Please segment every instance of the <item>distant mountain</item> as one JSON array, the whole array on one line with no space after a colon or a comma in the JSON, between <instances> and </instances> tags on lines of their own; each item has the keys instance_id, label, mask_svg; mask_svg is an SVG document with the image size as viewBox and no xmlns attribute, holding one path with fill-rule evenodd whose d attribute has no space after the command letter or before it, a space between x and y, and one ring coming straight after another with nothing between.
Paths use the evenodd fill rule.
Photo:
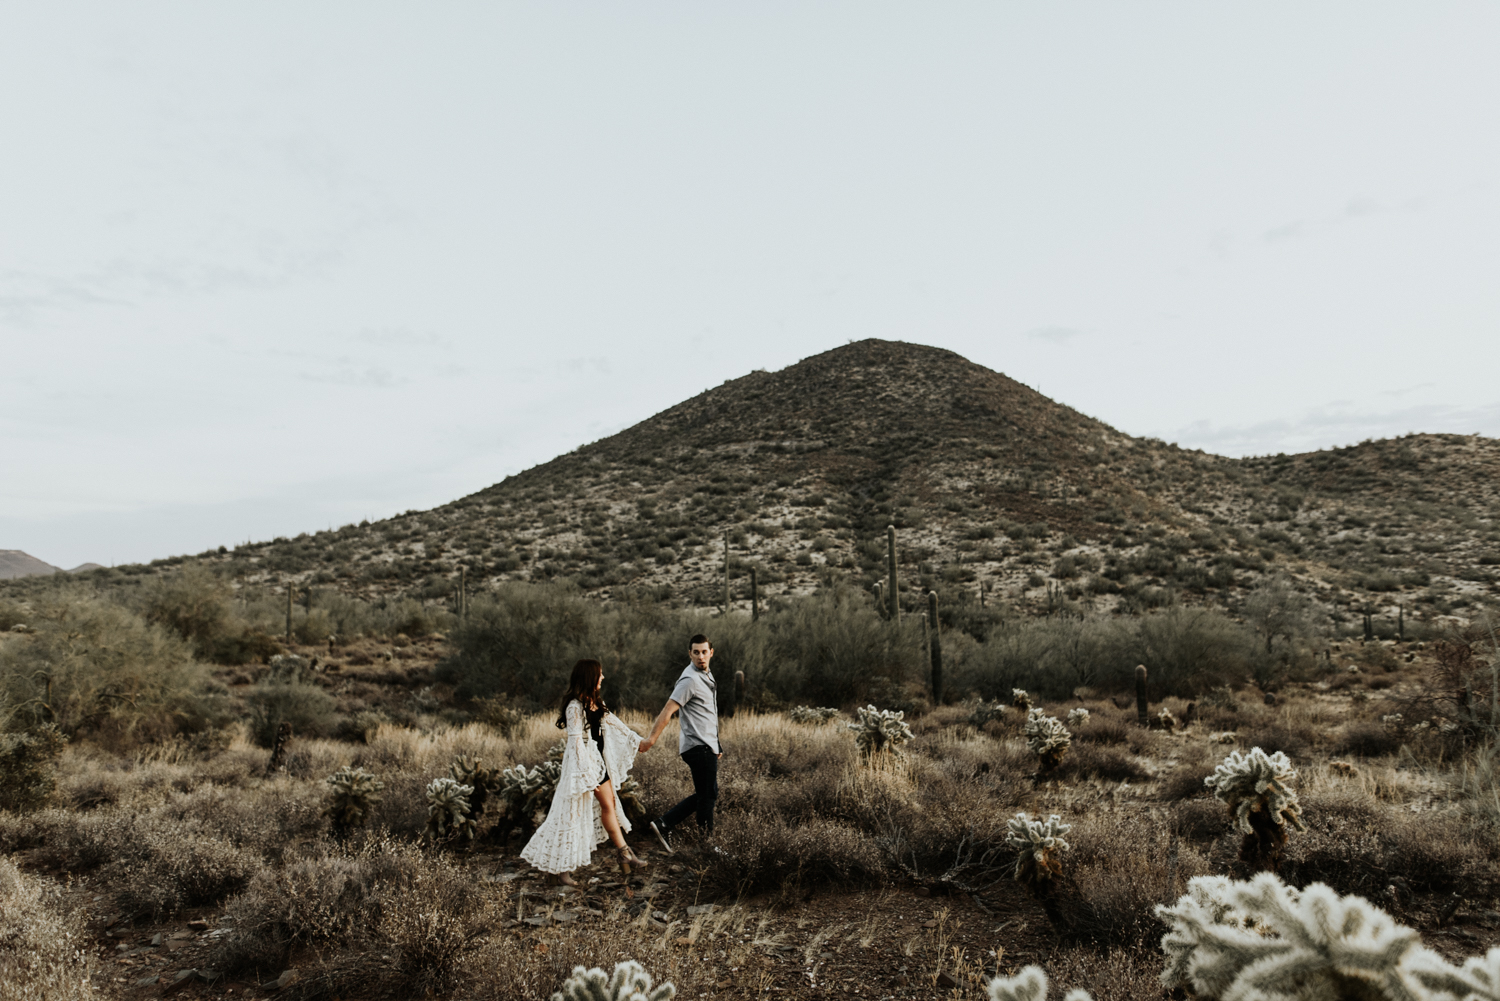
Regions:
<instances>
[{"instance_id":1,"label":"distant mountain","mask_svg":"<svg viewBox=\"0 0 1500 1001\"><path fill-rule=\"evenodd\" d=\"M19 550L0 550L0 580L59 573L64 571Z\"/></svg>"},{"instance_id":2,"label":"distant mountain","mask_svg":"<svg viewBox=\"0 0 1500 1001\"><path fill-rule=\"evenodd\" d=\"M749 568L755 568L762 595L804 592L837 579L864 588L884 576L886 525L898 528L902 586L937 588L948 601L975 601L981 588L1019 608L1046 609L1065 599L1102 609L1139 608L1180 598L1236 606L1250 586L1282 573L1345 614L1404 604L1409 615L1474 614L1500 590L1500 441L1473 436L1417 435L1298 455L1233 459L1127 435L947 350L869 339L816 355L777 372L756 371L695 396L633 426L439 508L372 523L92 573L97 580L163 572L189 559L218 564L245 583L319 585L348 592L439 597L451 592L462 567L473 589L504 580L565 579L600 597L667 596L707 605L722 600L725 536L736 601L744 601Z\"/></svg>"}]
</instances>

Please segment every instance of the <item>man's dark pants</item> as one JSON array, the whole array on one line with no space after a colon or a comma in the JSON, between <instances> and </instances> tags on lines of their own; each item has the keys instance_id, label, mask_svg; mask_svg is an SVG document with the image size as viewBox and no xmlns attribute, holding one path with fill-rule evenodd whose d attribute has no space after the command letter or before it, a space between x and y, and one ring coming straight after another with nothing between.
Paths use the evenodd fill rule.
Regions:
<instances>
[{"instance_id":1,"label":"man's dark pants","mask_svg":"<svg viewBox=\"0 0 1500 1001\"><path fill-rule=\"evenodd\" d=\"M689 749L680 756L690 769L695 791L663 815L662 822L668 830L673 829L690 815L695 813L699 829L706 834L713 831L713 813L718 793L717 777L718 757L710 747L699 744Z\"/></svg>"}]
</instances>

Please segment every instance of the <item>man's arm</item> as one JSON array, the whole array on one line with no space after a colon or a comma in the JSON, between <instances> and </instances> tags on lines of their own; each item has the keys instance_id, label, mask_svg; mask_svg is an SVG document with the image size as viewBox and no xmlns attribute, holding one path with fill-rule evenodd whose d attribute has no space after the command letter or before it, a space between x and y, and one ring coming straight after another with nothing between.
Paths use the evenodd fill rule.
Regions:
<instances>
[{"instance_id":1,"label":"man's arm","mask_svg":"<svg viewBox=\"0 0 1500 1001\"><path fill-rule=\"evenodd\" d=\"M638 753L649 751L659 738L674 714L681 708L679 703L674 700L669 699L656 720L650 734L637 748Z\"/></svg>"}]
</instances>

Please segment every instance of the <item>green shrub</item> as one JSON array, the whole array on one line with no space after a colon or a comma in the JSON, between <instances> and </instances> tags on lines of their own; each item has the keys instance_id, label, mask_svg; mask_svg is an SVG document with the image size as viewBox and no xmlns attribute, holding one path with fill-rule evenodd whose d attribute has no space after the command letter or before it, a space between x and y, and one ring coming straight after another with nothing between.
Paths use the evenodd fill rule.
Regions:
<instances>
[{"instance_id":1,"label":"green shrub","mask_svg":"<svg viewBox=\"0 0 1500 1001\"><path fill-rule=\"evenodd\" d=\"M11 860L0 856L0 981L7 997L25 1001L93 1001L100 996L96 987L105 979L99 976L97 951L87 931L87 914L65 908L58 888L49 886L42 879L22 873Z\"/></svg>"},{"instance_id":2,"label":"green shrub","mask_svg":"<svg viewBox=\"0 0 1500 1001\"><path fill-rule=\"evenodd\" d=\"M28 732L0 733L0 809L20 811L37 809L44 804L55 788L54 767L66 741L54 725L45 724Z\"/></svg>"},{"instance_id":3,"label":"green shrub","mask_svg":"<svg viewBox=\"0 0 1500 1001\"><path fill-rule=\"evenodd\" d=\"M35 632L24 641L0 645L0 694L16 707L22 724L54 723L68 737L86 733L105 743L122 746L160 739L176 732L196 732L213 724L225 710L211 695L208 671L194 660L188 642L126 608L66 590L41 603L30 623Z\"/></svg>"},{"instance_id":4,"label":"green shrub","mask_svg":"<svg viewBox=\"0 0 1500 1001\"><path fill-rule=\"evenodd\" d=\"M274 673L254 686L246 698L251 708L250 735L259 745L269 747L274 744L277 731L282 723L290 723L294 734L304 737L322 737L334 733L338 718L334 699L319 685L306 682L298 671Z\"/></svg>"}]
</instances>

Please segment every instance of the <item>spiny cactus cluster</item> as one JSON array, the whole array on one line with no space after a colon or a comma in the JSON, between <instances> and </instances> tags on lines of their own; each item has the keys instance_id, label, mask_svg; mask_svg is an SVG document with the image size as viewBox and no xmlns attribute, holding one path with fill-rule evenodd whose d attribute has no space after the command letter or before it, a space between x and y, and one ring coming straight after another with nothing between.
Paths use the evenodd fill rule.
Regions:
<instances>
[{"instance_id":1,"label":"spiny cactus cluster","mask_svg":"<svg viewBox=\"0 0 1500 1001\"><path fill-rule=\"evenodd\" d=\"M1204 782L1224 804L1245 836L1240 859L1262 868L1273 869L1278 865L1286 839L1286 827L1305 830L1300 814L1300 803L1289 783L1297 776L1284 752L1269 754L1259 747L1253 747L1247 755L1233 750Z\"/></svg>"},{"instance_id":2,"label":"spiny cactus cluster","mask_svg":"<svg viewBox=\"0 0 1500 1001\"><path fill-rule=\"evenodd\" d=\"M1066 725L1070 727L1076 727L1081 725L1087 723L1090 718L1090 712L1087 708L1078 707L1069 711L1066 718Z\"/></svg>"},{"instance_id":3,"label":"spiny cactus cluster","mask_svg":"<svg viewBox=\"0 0 1500 1001\"><path fill-rule=\"evenodd\" d=\"M375 805L383 800L379 794L385 784L366 769L345 765L324 781L334 788L331 800L323 814L330 818L333 833L339 837L364 824Z\"/></svg>"},{"instance_id":4,"label":"spiny cactus cluster","mask_svg":"<svg viewBox=\"0 0 1500 1001\"><path fill-rule=\"evenodd\" d=\"M1026 812L1019 812L1008 823L1007 844L1019 850L1014 877L1024 883L1034 885L1062 874L1057 854L1070 848L1062 836L1071 830L1071 825L1062 823L1059 815L1050 815L1046 821L1032 820Z\"/></svg>"},{"instance_id":5,"label":"spiny cactus cluster","mask_svg":"<svg viewBox=\"0 0 1500 1001\"><path fill-rule=\"evenodd\" d=\"M561 775L561 764L555 761L548 761L529 769L522 763L503 770L496 800L503 803L507 815L513 820L527 820L540 824L539 813L542 818L550 804Z\"/></svg>"},{"instance_id":6,"label":"spiny cactus cluster","mask_svg":"<svg viewBox=\"0 0 1500 1001\"><path fill-rule=\"evenodd\" d=\"M1420 944L1417 932L1400 924L1362 897L1340 895L1325 885L1316 883L1299 892L1266 872L1245 883L1218 876L1196 877L1175 905L1156 907L1156 915L1170 926L1161 943L1167 958L1160 982L1175 995L1186 989L1202 1001L1299 1001L1346 999L1362 1001L1500 1001L1500 947L1455 966ZM991 1001L1047 1001L1048 981L1040 967L1032 965L1013 977L993 979L988 988ZM1075 988L1063 1001L1093 1001L1086 992Z\"/></svg>"},{"instance_id":7,"label":"spiny cactus cluster","mask_svg":"<svg viewBox=\"0 0 1500 1001\"><path fill-rule=\"evenodd\" d=\"M473 791L470 797L470 806L475 822L484 815L488 799L500 790L502 780L502 770L498 768L487 768L483 766L482 759L461 755L450 764L450 776L459 784L472 787Z\"/></svg>"},{"instance_id":8,"label":"spiny cactus cluster","mask_svg":"<svg viewBox=\"0 0 1500 1001\"><path fill-rule=\"evenodd\" d=\"M975 702L968 718L968 723L978 729L990 722L1003 718L1009 707L998 699L988 702L980 700Z\"/></svg>"},{"instance_id":9,"label":"spiny cactus cluster","mask_svg":"<svg viewBox=\"0 0 1500 1001\"><path fill-rule=\"evenodd\" d=\"M1260 813L1277 825L1289 823L1298 830L1305 829L1300 817L1300 806L1297 795L1288 785L1297 775L1285 753L1279 751L1269 754L1257 746L1245 754L1233 750L1204 781L1213 790L1215 797L1226 803L1242 832L1251 832L1255 815Z\"/></svg>"},{"instance_id":10,"label":"spiny cactus cluster","mask_svg":"<svg viewBox=\"0 0 1500 1001\"><path fill-rule=\"evenodd\" d=\"M1168 732L1181 728L1181 724L1177 717L1164 707L1160 711L1157 716L1157 727Z\"/></svg>"},{"instance_id":11,"label":"spiny cactus cluster","mask_svg":"<svg viewBox=\"0 0 1500 1001\"><path fill-rule=\"evenodd\" d=\"M1161 978L1167 989L1188 986L1199 998L1359 998L1415 1001L1500 1001L1500 948L1456 967L1421 945L1417 931L1401 925L1362 897L1342 896L1321 883L1297 891L1270 874L1262 874L1245 883L1218 877L1198 877L1189 882L1189 892L1171 907L1159 906L1155 913L1170 926L1161 943L1168 960Z\"/></svg>"},{"instance_id":12,"label":"spiny cactus cluster","mask_svg":"<svg viewBox=\"0 0 1500 1001\"><path fill-rule=\"evenodd\" d=\"M845 725L854 732L856 744L865 756L887 751L900 755L900 746L912 739L913 735L905 721L903 711L879 710L873 704L857 710L857 722Z\"/></svg>"},{"instance_id":13,"label":"spiny cactus cluster","mask_svg":"<svg viewBox=\"0 0 1500 1001\"><path fill-rule=\"evenodd\" d=\"M1208 739L1210 743L1219 744L1232 744L1237 742L1238 736L1234 731L1210 732Z\"/></svg>"},{"instance_id":14,"label":"spiny cactus cluster","mask_svg":"<svg viewBox=\"0 0 1500 1001\"><path fill-rule=\"evenodd\" d=\"M476 824L471 814L470 796L473 792L473 787L461 784L451 778L435 778L427 787L428 817L424 835L431 841L436 841L459 837L473 838Z\"/></svg>"},{"instance_id":15,"label":"spiny cactus cluster","mask_svg":"<svg viewBox=\"0 0 1500 1001\"><path fill-rule=\"evenodd\" d=\"M1013 977L998 977L987 986L991 1001L1046 1001L1049 990L1049 982L1044 971L1038 966L1030 964ZM1065 995L1063 1001L1092 1001L1092 996L1082 989L1073 989Z\"/></svg>"},{"instance_id":16,"label":"spiny cactus cluster","mask_svg":"<svg viewBox=\"0 0 1500 1001\"><path fill-rule=\"evenodd\" d=\"M1029 710L1024 730L1029 749L1039 757L1042 772L1049 772L1056 768L1071 746L1071 734L1059 720L1046 714L1044 709L1037 707Z\"/></svg>"},{"instance_id":17,"label":"spiny cactus cluster","mask_svg":"<svg viewBox=\"0 0 1500 1001\"><path fill-rule=\"evenodd\" d=\"M788 720L795 723L821 725L839 716L839 709L828 707L810 707L803 705L798 705L787 712Z\"/></svg>"},{"instance_id":18,"label":"spiny cactus cluster","mask_svg":"<svg viewBox=\"0 0 1500 1001\"><path fill-rule=\"evenodd\" d=\"M676 994L674 983L665 982L653 988L653 979L642 965L631 959L615 965L612 974L607 974L600 968L586 969L581 966L575 967L572 974L552 996L550 1001L670 1001Z\"/></svg>"},{"instance_id":19,"label":"spiny cactus cluster","mask_svg":"<svg viewBox=\"0 0 1500 1001\"><path fill-rule=\"evenodd\" d=\"M1031 699L1027 691L1019 688L1013 688L1011 695L1011 706L1024 711L1029 711L1032 707Z\"/></svg>"}]
</instances>

